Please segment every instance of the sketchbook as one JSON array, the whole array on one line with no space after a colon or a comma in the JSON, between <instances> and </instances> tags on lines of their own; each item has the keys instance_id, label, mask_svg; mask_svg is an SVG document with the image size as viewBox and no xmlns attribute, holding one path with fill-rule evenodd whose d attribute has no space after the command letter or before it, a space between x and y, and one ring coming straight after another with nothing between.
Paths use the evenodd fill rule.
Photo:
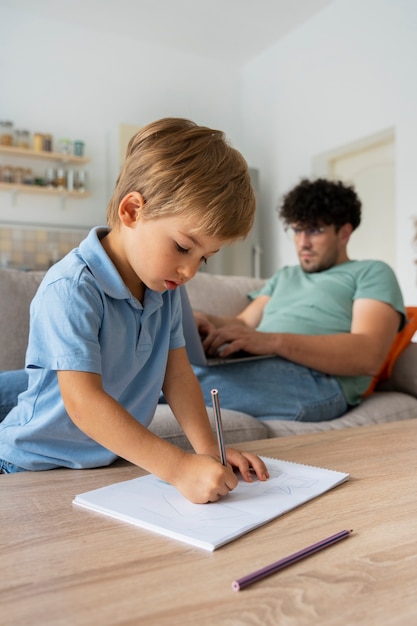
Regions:
<instances>
[{"instance_id":1,"label":"sketchbook","mask_svg":"<svg viewBox=\"0 0 417 626\"><path fill-rule=\"evenodd\" d=\"M252 530L320 495L349 479L349 474L267 457L262 457L268 468L271 477L265 482L255 480L250 484L240 478L237 487L225 497L215 503L193 504L169 484L150 474L142 477L114 484L78 495L73 500L74 504L209 551L213 551Z\"/></svg>"}]
</instances>

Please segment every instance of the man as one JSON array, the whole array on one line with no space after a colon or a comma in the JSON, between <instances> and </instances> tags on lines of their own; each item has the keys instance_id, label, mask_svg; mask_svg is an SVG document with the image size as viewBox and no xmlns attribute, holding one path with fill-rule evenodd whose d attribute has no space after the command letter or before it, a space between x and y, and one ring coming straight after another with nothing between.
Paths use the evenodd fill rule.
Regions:
<instances>
[{"instance_id":1,"label":"man","mask_svg":"<svg viewBox=\"0 0 417 626\"><path fill-rule=\"evenodd\" d=\"M206 403L210 403L210 389L217 387L223 407L242 411L263 419L287 419L307 421L318 421L334 419L359 403L372 378L379 370L398 330L402 328L405 319L402 295L394 273L388 265L380 261L354 261L349 259L347 247L351 234L360 225L361 203L353 188L342 183L320 179L313 181L304 179L284 197L279 213L288 232L292 234L300 265L280 269L260 291L248 295L251 302L243 312L234 318L223 318L199 312L195 314L207 353L227 356L239 350L261 355L275 354L274 358L195 369L204 393Z\"/></svg>"}]
</instances>

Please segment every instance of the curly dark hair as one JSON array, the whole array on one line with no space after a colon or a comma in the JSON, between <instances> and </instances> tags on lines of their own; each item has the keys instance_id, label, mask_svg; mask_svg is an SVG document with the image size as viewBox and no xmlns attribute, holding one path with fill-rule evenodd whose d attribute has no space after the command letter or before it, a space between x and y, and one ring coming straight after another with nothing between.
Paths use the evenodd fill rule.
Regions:
<instances>
[{"instance_id":1,"label":"curly dark hair","mask_svg":"<svg viewBox=\"0 0 417 626\"><path fill-rule=\"evenodd\" d=\"M283 196L279 211L279 215L286 225L293 224L299 224L305 227L316 227L322 225L334 225L337 232L345 223L350 223L354 230L359 226L361 219L361 208L362 204L353 187L345 184L341 181L330 181L326 179L320 178L313 181L302 179L299 184Z\"/></svg>"}]
</instances>

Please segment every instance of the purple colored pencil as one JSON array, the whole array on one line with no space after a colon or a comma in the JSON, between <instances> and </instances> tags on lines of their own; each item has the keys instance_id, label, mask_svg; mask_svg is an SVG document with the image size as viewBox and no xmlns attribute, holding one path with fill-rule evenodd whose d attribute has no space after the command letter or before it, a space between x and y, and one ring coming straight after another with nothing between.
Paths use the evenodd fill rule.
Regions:
<instances>
[{"instance_id":1,"label":"purple colored pencil","mask_svg":"<svg viewBox=\"0 0 417 626\"><path fill-rule=\"evenodd\" d=\"M349 536L354 531L350 530L343 530L331 536L316 543L282 559L265 567L251 573L241 578L236 580L232 583L232 587L235 591L239 591L252 584L274 573L331 545Z\"/></svg>"},{"instance_id":2,"label":"purple colored pencil","mask_svg":"<svg viewBox=\"0 0 417 626\"><path fill-rule=\"evenodd\" d=\"M222 423L220 407L218 391L216 388L211 391L212 402L215 421L216 431L219 449L221 462L224 466L227 466L227 461L224 440Z\"/></svg>"}]
</instances>

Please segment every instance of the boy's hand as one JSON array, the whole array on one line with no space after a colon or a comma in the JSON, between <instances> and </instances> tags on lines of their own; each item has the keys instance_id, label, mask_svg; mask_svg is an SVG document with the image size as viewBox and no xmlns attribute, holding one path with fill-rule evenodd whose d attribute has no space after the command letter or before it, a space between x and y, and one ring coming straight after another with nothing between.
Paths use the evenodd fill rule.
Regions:
<instances>
[{"instance_id":1,"label":"boy's hand","mask_svg":"<svg viewBox=\"0 0 417 626\"><path fill-rule=\"evenodd\" d=\"M185 454L178 466L171 482L184 496L192 502L197 504L201 504L218 501L221 497L226 495L237 486L238 480L231 467L222 465L219 460L208 455L198 454Z\"/></svg>"},{"instance_id":2,"label":"boy's hand","mask_svg":"<svg viewBox=\"0 0 417 626\"><path fill-rule=\"evenodd\" d=\"M269 477L269 473L265 464L258 456L248 452L242 452L233 448L226 448L226 454L228 462L234 467L238 469L243 478L247 482L253 482L254 478L253 473L254 472L258 480L263 481L267 480Z\"/></svg>"},{"instance_id":3,"label":"boy's hand","mask_svg":"<svg viewBox=\"0 0 417 626\"><path fill-rule=\"evenodd\" d=\"M264 481L269 478L269 473L263 461L257 456L251 453L241 452L232 448L226 448L227 461L231 464L224 467L218 459L208 455L198 454L185 454L171 483L188 499L194 503L205 503L218 501L221 497L225 496L237 486L238 479L231 467L237 468L245 481L250 482L254 480L253 471L258 480Z\"/></svg>"}]
</instances>

